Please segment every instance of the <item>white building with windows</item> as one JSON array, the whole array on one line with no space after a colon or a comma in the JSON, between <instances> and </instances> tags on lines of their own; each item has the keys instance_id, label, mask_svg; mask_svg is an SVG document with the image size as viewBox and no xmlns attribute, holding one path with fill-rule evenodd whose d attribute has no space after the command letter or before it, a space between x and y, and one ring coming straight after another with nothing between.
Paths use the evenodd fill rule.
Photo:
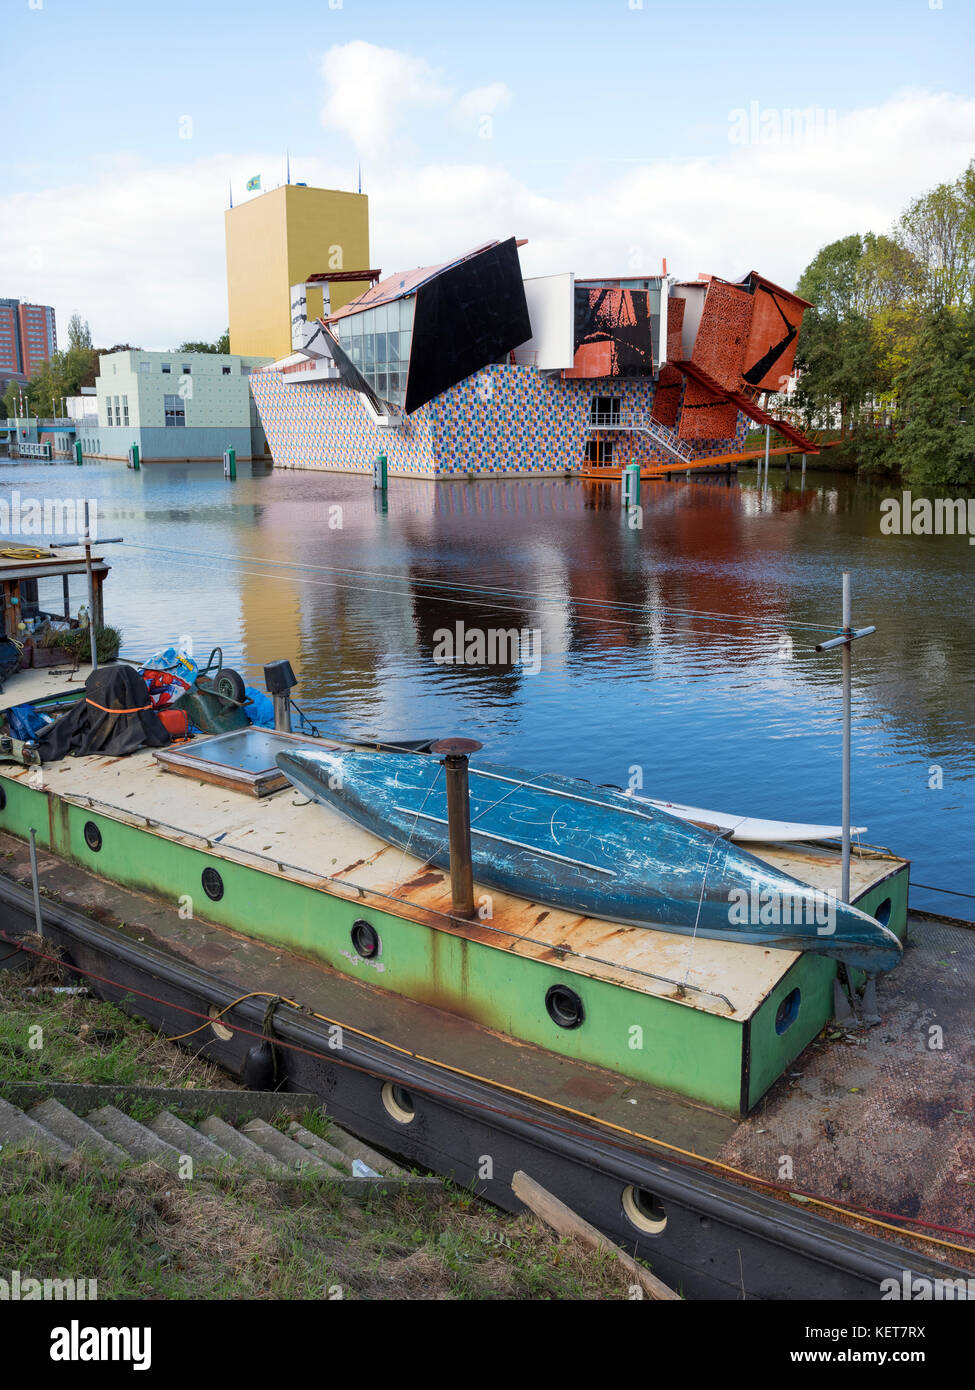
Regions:
<instances>
[{"instance_id":1,"label":"white building with windows","mask_svg":"<svg viewBox=\"0 0 975 1390\"><path fill-rule=\"evenodd\" d=\"M83 419L78 422L78 435L86 456L126 460L130 446L138 444L142 462L166 461L187 462L221 459L225 450L233 445L239 459L265 458L266 448L264 434L250 393L249 372L267 364L269 358L203 353L149 352L126 350L100 356L94 398L87 401Z\"/></svg>"}]
</instances>

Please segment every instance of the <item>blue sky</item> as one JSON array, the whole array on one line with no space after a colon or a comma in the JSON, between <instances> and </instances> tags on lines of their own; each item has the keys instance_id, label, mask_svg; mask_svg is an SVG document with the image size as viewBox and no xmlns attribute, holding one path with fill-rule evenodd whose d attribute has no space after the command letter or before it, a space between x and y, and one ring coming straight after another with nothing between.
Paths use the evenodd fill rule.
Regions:
<instances>
[{"instance_id":1,"label":"blue sky","mask_svg":"<svg viewBox=\"0 0 975 1390\"><path fill-rule=\"evenodd\" d=\"M389 270L447 256L486 235L526 235L528 268L603 273L638 255L682 272L740 273L754 264L791 284L821 242L854 230L884 230L908 198L935 180L957 175L975 152L975 6L968 0L827 0L820 4L634 0L499 0L489 5L320 0L313 6L214 0L165 7L120 0L9 0L4 9L5 87L14 115L6 130L4 191L0 196L0 292L54 302L62 324L75 307L91 319L96 338L170 347L166 338L220 332L226 319L222 280L222 216L228 180L242 199L247 176L261 172L266 187L282 180L287 148L295 178L353 188L359 161L371 200L374 261ZM820 111L833 141L760 142L754 122L745 149L729 137L733 115L753 105L774 123L787 108ZM147 277L153 302L132 303L131 284Z\"/></svg>"}]
</instances>

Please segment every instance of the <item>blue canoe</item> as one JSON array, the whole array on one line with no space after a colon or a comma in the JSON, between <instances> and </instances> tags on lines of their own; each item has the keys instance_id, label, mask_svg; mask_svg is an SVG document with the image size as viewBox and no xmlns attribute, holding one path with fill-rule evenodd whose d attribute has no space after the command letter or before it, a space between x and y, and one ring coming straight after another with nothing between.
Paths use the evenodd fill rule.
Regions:
<instances>
[{"instance_id":1,"label":"blue canoe","mask_svg":"<svg viewBox=\"0 0 975 1390\"><path fill-rule=\"evenodd\" d=\"M899 963L903 951L895 935L872 917L784 874L720 836L621 793L562 776L482 762L470 768L471 833L474 874L477 883L549 906L621 924L784 949L817 951L869 972L887 971ZM437 758L371 751L318 749L278 753L276 762L294 786L388 842L443 870L449 867L445 774Z\"/></svg>"}]
</instances>

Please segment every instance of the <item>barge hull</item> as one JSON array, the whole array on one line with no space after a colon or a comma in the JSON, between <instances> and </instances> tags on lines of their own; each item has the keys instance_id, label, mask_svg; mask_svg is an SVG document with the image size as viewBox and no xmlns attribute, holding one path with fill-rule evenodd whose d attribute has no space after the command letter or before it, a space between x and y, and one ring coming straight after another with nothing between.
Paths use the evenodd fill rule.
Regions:
<instances>
[{"instance_id":1,"label":"barge hull","mask_svg":"<svg viewBox=\"0 0 975 1390\"><path fill-rule=\"evenodd\" d=\"M386 997L389 1042L344 1030L339 1046L330 1024L284 1005L275 1012L274 1030L287 1089L320 1095L335 1119L370 1143L453 1179L506 1210L522 1210L509 1185L518 1169L530 1174L619 1244L648 1263L659 1276L690 1298L876 1300L884 1279L900 1281L905 1268L929 1278L958 1279L963 1273L901 1246L841 1225L701 1169L665 1158L636 1139L612 1134L591 1121L527 1099L411 1054L396 1045L399 1001ZM168 1034L180 1034L229 1004L230 1038L218 1038L209 1027L183 1044L237 1075L265 1017L266 998L237 1001L249 975L251 988L269 988L283 958L269 948L200 922L180 923L184 942L199 933L198 961L214 957L213 934L238 950L218 974L140 939L129 916L129 933L101 925L64 904L43 900L45 934L86 977L91 990ZM31 890L0 875L0 921L5 938L12 941L34 929ZM637 1235L624 1210L623 1195L629 1187L651 1195L667 1217L662 1231ZM409 1091L416 1117L406 1125L393 1119L381 1099L387 1082ZM520 1043L528 1075L533 1063L566 1064ZM323 968L291 957L290 964L306 971L310 989ZM430 1009L432 1037L447 1017ZM48 879L53 862L46 854L42 874ZM22 959L16 954L0 968L11 968ZM591 1084L597 1069L583 1069ZM101 895L118 890L101 883Z\"/></svg>"}]
</instances>

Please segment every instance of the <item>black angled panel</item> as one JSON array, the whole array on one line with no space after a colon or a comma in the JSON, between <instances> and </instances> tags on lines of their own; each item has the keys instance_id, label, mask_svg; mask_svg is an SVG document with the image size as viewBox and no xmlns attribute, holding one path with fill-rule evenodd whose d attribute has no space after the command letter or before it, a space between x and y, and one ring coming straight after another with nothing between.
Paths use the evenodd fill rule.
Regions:
<instances>
[{"instance_id":1,"label":"black angled panel","mask_svg":"<svg viewBox=\"0 0 975 1390\"><path fill-rule=\"evenodd\" d=\"M417 290L405 408L407 414L480 369L496 362L532 336L516 241L511 238L442 271Z\"/></svg>"}]
</instances>

